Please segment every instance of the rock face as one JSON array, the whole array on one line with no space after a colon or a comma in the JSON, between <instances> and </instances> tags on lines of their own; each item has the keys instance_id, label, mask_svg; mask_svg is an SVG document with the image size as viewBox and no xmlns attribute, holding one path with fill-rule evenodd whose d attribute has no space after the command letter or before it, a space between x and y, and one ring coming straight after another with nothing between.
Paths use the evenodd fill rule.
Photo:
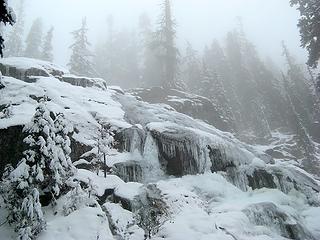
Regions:
<instances>
[{"instance_id":1,"label":"rock face","mask_svg":"<svg viewBox=\"0 0 320 240\"><path fill-rule=\"evenodd\" d=\"M15 67L6 66L2 64L0 64L0 70L4 76L11 76L17 79L24 80L22 81L29 82L34 82L37 80L31 76L36 76L49 77L49 74L43 70L41 69L34 68L26 69L19 69Z\"/></svg>"},{"instance_id":2,"label":"rock face","mask_svg":"<svg viewBox=\"0 0 320 240\"><path fill-rule=\"evenodd\" d=\"M15 126L5 129L0 129L0 174L1 176L4 169L7 164L12 164L14 165L18 163L22 158L22 152L24 149L24 144L23 142L24 136L22 132L23 126Z\"/></svg>"},{"instance_id":3,"label":"rock face","mask_svg":"<svg viewBox=\"0 0 320 240\"><path fill-rule=\"evenodd\" d=\"M80 77L73 75L69 74L68 70L64 69L49 62L38 60L37 59L21 58L11 57L13 58L7 58L0 60L0 69L1 73L5 76L9 76L29 83L34 82L40 77L53 77L57 78L61 81L69 83L76 86L87 87L93 87L93 86L105 89L107 88L106 82L103 79L95 78Z\"/></svg>"},{"instance_id":4,"label":"rock face","mask_svg":"<svg viewBox=\"0 0 320 240\"><path fill-rule=\"evenodd\" d=\"M37 79L35 78L40 76L45 77L53 76L58 77L56 76L61 76L68 71L51 63L39 60L32 59L26 58L19 58L14 57L10 58L0 59L0 69L3 75L12 77L28 82L33 82Z\"/></svg>"},{"instance_id":5,"label":"rock face","mask_svg":"<svg viewBox=\"0 0 320 240\"><path fill-rule=\"evenodd\" d=\"M143 178L143 174L141 165L136 161L128 161L121 163L117 163L113 165L112 172L126 182L141 182Z\"/></svg>"},{"instance_id":6,"label":"rock face","mask_svg":"<svg viewBox=\"0 0 320 240\"><path fill-rule=\"evenodd\" d=\"M173 134L167 133L162 133L155 131L151 131L152 136L155 140L157 144L159 153L159 160L162 167L168 175L181 176L191 174L203 173L205 169L201 169L198 159L200 159L205 150L200 148L200 146L196 145L192 140L182 133L177 133Z\"/></svg>"},{"instance_id":7,"label":"rock face","mask_svg":"<svg viewBox=\"0 0 320 240\"><path fill-rule=\"evenodd\" d=\"M59 77L56 77L61 81L69 83L75 86L88 87L98 87L104 89L108 88L107 87L106 83L103 79L97 78L78 77L73 75L67 74L69 75L63 75Z\"/></svg>"},{"instance_id":8,"label":"rock face","mask_svg":"<svg viewBox=\"0 0 320 240\"><path fill-rule=\"evenodd\" d=\"M142 154L145 142L146 134L146 133L144 129L142 129L142 127L138 125L131 126L133 127L123 129L117 132L116 132L115 136L116 144L116 148L121 152L125 152L123 151L129 152L138 151Z\"/></svg>"},{"instance_id":9,"label":"rock face","mask_svg":"<svg viewBox=\"0 0 320 240\"><path fill-rule=\"evenodd\" d=\"M221 130L225 130L230 129L227 122L226 122L221 118L217 108L209 99L201 96L180 91L174 89L166 90L160 87L156 87L149 89L132 89L128 91L130 93L136 96L140 99L147 102L152 103L160 103L169 105L177 111L193 117L197 119L200 119L212 125Z\"/></svg>"},{"instance_id":10,"label":"rock face","mask_svg":"<svg viewBox=\"0 0 320 240\"><path fill-rule=\"evenodd\" d=\"M80 158L84 158L82 156L86 153L90 151L92 148L92 147L79 142L75 140L71 137L70 139L71 141L70 148L71 146L71 151L70 155L71 159L73 162L79 160Z\"/></svg>"}]
</instances>

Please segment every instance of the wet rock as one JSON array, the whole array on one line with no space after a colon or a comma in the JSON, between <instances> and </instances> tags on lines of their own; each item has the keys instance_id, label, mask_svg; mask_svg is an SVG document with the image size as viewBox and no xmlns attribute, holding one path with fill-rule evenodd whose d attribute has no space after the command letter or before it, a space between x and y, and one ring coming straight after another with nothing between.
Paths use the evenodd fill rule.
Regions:
<instances>
[{"instance_id":1,"label":"wet rock","mask_svg":"<svg viewBox=\"0 0 320 240\"><path fill-rule=\"evenodd\" d=\"M85 153L89 152L92 148L93 147L88 146L77 141L71 137L70 136L71 145L70 143L71 150L70 157L73 162L76 161L77 161L81 158L83 158L90 161L92 159L88 158L82 157Z\"/></svg>"},{"instance_id":2,"label":"wet rock","mask_svg":"<svg viewBox=\"0 0 320 240\"><path fill-rule=\"evenodd\" d=\"M224 152L220 149L209 146L207 146L209 150L209 156L211 163L211 172L215 172L222 171L226 172L228 168L232 168L236 166L234 164L231 160L229 161L226 156Z\"/></svg>"},{"instance_id":3,"label":"wet rock","mask_svg":"<svg viewBox=\"0 0 320 240\"><path fill-rule=\"evenodd\" d=\"M115 147L118 151L123 152L133 152L137 150L141 153L143 153L144 146L146 137L146 134L142 127L137 125L131 126L133 127L123 129L117 132L116 133L114 138L115 138L116 143Z\"/></svg>"},{"instance_id":4,"label":"wet rock","mask_svg":"<svg viewBox=\"0 0 320 240\"><path fill-rule=\"evenodd\" d=\"M142 168L139 163L140 162L134 161L128 161L126 162L118 163L114 164L112 168L112 172L126 182L141 182L143 178L143 175Z\"/></svg>"},{"instance_id":5,"label":"wet rock","mask_svg":"<svg viewBox=\"0 0 320 240\"><path fill-rule=\"evenodd\" d=\"M151 133L157 144L159 153L159 160L162 167L168 175L181 176L189 174L195 174L200 173L204 171L204 169L201 169L198 162L201 157L201 150L198 144L194 142L183 133L177 133L177 134L166 132L161 133L153 130Z\"/></svg>"},{"instance_id":6,"label":"wet rock","mask_svg":"<svg viewBox=\"0 0 320 240\"><path fill-rule=\"evenodd\" d=\"M264 187L267 188L277 188L276 184L275 183L273 175L267 172L266 170L262 169L257 169L255 170L254 170L252 175L247 175L248 179L248 185L253 189L259 189Z\"/></svg>"}]
</instances>

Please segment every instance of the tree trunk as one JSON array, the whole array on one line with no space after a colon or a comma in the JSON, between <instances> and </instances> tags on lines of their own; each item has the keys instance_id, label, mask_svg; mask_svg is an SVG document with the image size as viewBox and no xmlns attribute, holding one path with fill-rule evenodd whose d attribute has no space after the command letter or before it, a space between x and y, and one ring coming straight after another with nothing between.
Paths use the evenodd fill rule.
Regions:
<instances>
[{"instance_id":1,"label":"tree trunk","mask_svg":"<svg viewBox=\"0 0 320 240\"><path fill-rule=\"evenodd\" d=\"M103 154L104 160L104 167L103 165L104 171L104 176L106 179L107 171L106 158L106 154L105 153Z\"/></svg>"}]
</instances>

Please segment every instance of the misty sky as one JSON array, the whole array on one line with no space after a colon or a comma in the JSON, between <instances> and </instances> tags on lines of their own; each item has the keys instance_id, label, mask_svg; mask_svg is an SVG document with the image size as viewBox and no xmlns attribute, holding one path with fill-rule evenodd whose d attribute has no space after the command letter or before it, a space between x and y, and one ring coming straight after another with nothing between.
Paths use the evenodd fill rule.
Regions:
<instances>
[{"instance_id":1,"label":"misty sky","mask_svg":"<svg viewBox=\"0 0 320 240\"><path fill-rule=\"evenodd\" d=\"M210 43L214 39L223 40L227 32L231 30L237 26L237 16L241 16L247 37L254 42L262 57L271 56L278 64L282 63L280 42L284 40L294 55L303 63L306 59L306 52L300 48L299 35L297 27L298 12L288 4L290 0L172 0L174 16L178 24L178 45L183 48L187 41L191 42L195 48L201 51L205 45ZM101 37L104 30L107 17L111 13L114 17L115 28L129 30L137 27L139 15L144 12L148 13L155 23L159 14L159 5L162 0L26 0L26 10L27 32L32 21L38 16L44 20L46 31L51 25L55 27L54 50L55 62L62 65L66 65L70 52L67 47L71 44L71 31L80 27L82 17L86 15L90 31L90 41L94 44ZM9 0L9 4L15 6L19 0Z\"/></svg>"}]
</instances>

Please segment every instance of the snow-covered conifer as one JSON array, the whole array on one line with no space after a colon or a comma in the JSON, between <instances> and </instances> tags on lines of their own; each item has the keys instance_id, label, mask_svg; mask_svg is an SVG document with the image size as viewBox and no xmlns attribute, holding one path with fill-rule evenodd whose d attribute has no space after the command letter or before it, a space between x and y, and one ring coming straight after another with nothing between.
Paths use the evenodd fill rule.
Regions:
<instances>
[{"instance_id":1,"label":"snow-covered conifer","mask_svg":"<svg viewBox=\"0 0 320 240\"><path fill-rule=\"evenodd\" d=\"M24 30L25 20L24 22L25 9L24 11L25 1L21 0L18 7L16 21L11 32L9 34L5 43L5 47L4 52L5 57L12 57L10 56L18 57L23 55L23 40Z\"/></svg>"},{"instance_id":2,"label":"snow-covered conifer","mask_svg":"<svg viewBox=\"0 0 320 240\"><path fill-rule=\"evenodd\" d=\"M54 122L55 132L54 143L55 141L55 152L53 157L51 160L49 167L52 172L52 191L57 197L60 193L61 188L65 184L66 180L74 174L75 168L72 163L70 156L71 151L70 144L70 140L68 134L72 131L72 127L66 120L63 114L59 113L56 117Z\"/></svg>"},{"instance_id":3,"label":"snow-covered conifer","mask_svg":"<svg viewBox=\"0 0 320 240\"><path fill-rule=\"evenodd\" d=\"M52 26L49 31L47 33L44 39L44 40L42 48L41 58L42 60L51 61L49 62L53 61L53 54L52 52L53 48L52 44L53 34L54 29Z\"/></svg>"},{"instance_id":4,"label":"snow-covered conifer","mask_svg":"<svg viewBox=\"0 0 320 240\"><path fill-rule=\"evenodd\" d=\"M10 24L12 25L15 21L15 15L12 9L12 8L9 7L8 2L7 0L4 0L0 1L0 24L5 24L3 25ZM4 40L2 34L2 32L0 32L0 56L3 57ZM0 83L1 85L1 81L0 79Z\"/></svg>"},{"instance_id":5,"label":"snow-covered conifer","mask_svg":"<svg viewBox=\"0 0 320 240\"><path fill-rule=\"evenodd\" d=\"M25 51L24 56L32 58L39 58L40 56L40 49L42 42L42 22L40 18L37 18L33 23L28 34L26 41L26 47Z\"/></svg>"},{"instance_id":6,"label":"snow-covered conifer","mask_svg":"<svg viewBox=\"0 0 320 240\"><path fill-rule=\"evenodd\" d=\"M96 155L94 159L93 160L93 165L98 175L99 169L100 171L101 167L104 173L104 177L106 177L107 173L107 156L111 155L111 150L114 143L113 133L111 130L110 125L105 125L102 123L98 129L95 146L96 148Z\"/></svg>"},{"instance_id":7,"label":"snow-covered conifer","mask_svg":"<svg viewBox=\"0 0 320 240\"><path fill-rule=\"evenodd\" d=\"M88 29L87 27L86 18L84 18L82 22L82 24L81 28L73 32L72 33L74 41L74 42L70 47L72 51L72 52L68 66L69 66L71 73L78 74L86 76L94 76L96 75L93 67L92 60L92 56L93 56L90 50L89 49L90 44L87 37L87 33Z\"/></svg>"},{"instance_id":8,"label":"snow-covered conifer","mask_svg":"<svg viewBox=\"0 0 320 240\"><path fill-rule=\"evenodd\" d=\"M3 181L7 192L4 197L8 209L10 213L9 218L9 222L15 225L15 229L19 232L19 239L34 239L45 227L45 221L41 210L40 195L48 195L54 197L59 196L62 187L66 184L66 180L75 172L70 157L70 140L67 134L72 130L62 114L58 114L53 120L45 102L45 96L43 100L36 109L36 112L30 123L25 126L24 131L27 135L24 141L28 147L23 153L24 157L18 164L16 168L6 175Z\"/></svg>"},{"instance_id":9,"label":"snow-covered conifer","mask_svg":"<svg viewBox=\"0 0 320 240\"><path fill-rule=\"evenodd\" d=\"M66 216L79 209L86 206L91 206L96 205L96 200L91 195L92 191L93 193L91 181L89 179L89 185L87 189L83 189L80 184L81 183L77 182L75 187L69 192L68 192L66 196L66 200L63 206L63 214Z\"/></svg>"}]
</instances>

